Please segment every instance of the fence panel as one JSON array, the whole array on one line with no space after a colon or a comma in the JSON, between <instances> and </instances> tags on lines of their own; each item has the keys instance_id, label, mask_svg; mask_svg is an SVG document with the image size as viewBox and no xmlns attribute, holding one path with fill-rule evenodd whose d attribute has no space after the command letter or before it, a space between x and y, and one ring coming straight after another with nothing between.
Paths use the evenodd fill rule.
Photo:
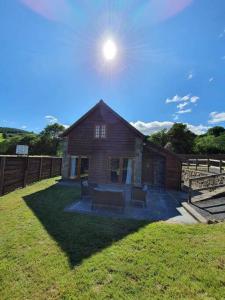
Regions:
<instances>
[{"instance_id":1,"label":"fence panel","mask_svg":"<svg viewBox=\"0 0 225 300\"><path fill-rule=\"evenodd\" d=\"M8 193L18 188L20 188L39 180L43 179L57 176L61 175L61 168L62 158L54 157L45 157L31 156L27 157L13 156L0 156L0 196L4 194Z\"/></svg>"}]
</instances>

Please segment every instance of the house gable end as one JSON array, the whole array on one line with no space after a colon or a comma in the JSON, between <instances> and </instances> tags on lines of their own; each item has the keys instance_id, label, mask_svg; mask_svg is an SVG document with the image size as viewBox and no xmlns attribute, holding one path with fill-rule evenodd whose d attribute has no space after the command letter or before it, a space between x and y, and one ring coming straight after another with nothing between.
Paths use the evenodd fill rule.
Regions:
<instances>
[{"instance_id":1,"label":"house gable end","mask_svg":"<svg viewBox=\"0 0 225 300\"><path fill-rule=\"evenodd\" d=\"M141 138L144 139L145 136L129 123L118 114L112 109L102 100L101 100L85 114L67 129L61 136L64 137L70 135L73 130L80 125L87 119L91 119L96 121L96 125L98 123L104 123L106 124L110 122L115 124L118 123L122 124L131 131L132 134ZM111 115L110 119L108 117Z\"/></svg>"}]
</instances>

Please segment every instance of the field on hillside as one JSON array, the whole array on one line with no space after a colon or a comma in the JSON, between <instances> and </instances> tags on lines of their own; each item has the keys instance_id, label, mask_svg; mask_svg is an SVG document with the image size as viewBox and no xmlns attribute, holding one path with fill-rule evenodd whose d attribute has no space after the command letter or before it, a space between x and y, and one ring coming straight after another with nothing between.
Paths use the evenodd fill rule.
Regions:
<instances>
[{"instance_id":1,"label":"field on hillside","mask_svg":"<svg viewBox=\"0 0 225 300\"><path fill-rule=\"evenodd\" d=\"M4 140L3 135L4 134L0 133L0 142L2 142Z\"/></svg>"},{"instance_id":2,"label":"field on hillside","mask_svg":"<svg viewBox=\"0 0 225 300\"><path fill-rule=\"evenodd\" d=\"M225 224L209 225L192 225L186 226L161 222L151 223L129 220L110 219L64 212L64 208L72 202L79 198L79 190L75 188L58 186L55 178L42 181L4 196L0 198L0 299L141 299L225 299Z\"/></svg>"}]
</instances>

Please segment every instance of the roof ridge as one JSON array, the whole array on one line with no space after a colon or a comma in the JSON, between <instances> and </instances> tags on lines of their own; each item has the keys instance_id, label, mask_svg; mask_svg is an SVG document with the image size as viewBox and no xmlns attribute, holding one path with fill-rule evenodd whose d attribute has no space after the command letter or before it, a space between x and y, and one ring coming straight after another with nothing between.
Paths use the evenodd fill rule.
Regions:
<instances>
[{"instance_id":1,"label":"roof ridge","mask_svg":"<svg viewBox=\"0 0 225 300\"><path fill-rule=\"evenodd\" d=\"M142 133L133 126L126 120L115 111L105 102L101 99L95 105L82 116L76 121L68 128L67 128L61 136L63 137L65 136L75 127L82 121L88 117L90 113L91 113L100 106L103 105L109 110L118 118L129 128L133 131L138 135L142 137L143 138L145 137Z\"/></svg>"}]
</instances>

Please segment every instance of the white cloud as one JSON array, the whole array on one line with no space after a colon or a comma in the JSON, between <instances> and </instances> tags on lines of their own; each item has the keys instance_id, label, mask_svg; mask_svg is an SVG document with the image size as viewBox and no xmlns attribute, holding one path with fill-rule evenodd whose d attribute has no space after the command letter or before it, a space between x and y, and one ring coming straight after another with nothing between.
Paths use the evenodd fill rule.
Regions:
<instances>
[{"instance_id":1,"label":"white cloud","mask_svg":"<svg viewBox=\"0 0 225 300\"><path fill-rule=\"evenodd\" d=\"M175 121L179 120L179 116L177 114L173 114L173 120Z\"/></svg>"},{"instance_id":2,"label":"white cloud","mask_svg":"<svg viewBox=\"0 0 225 300\"><path fill-rule=\"evenodd\" d=\"M50 124L54 124L54 123L58 122L58 119L55 117L51 115L46 115L45 117L46 121Z\"/></svg>"},{"instance_id":3,"label":"white cloud","mask_svg":"<svg viewBox=\"0 0 225 300\"><path fill-rule=\"evenodd\" d=\"M174 123L175 122L166 121L162 122L158 121L148 122L136 121L138 122L130 122L130 124L143 133L143 134L148 135L161 130L163 129L167 129L171 128Z\"/></svg>"},{"instance_id":4,"label":"white cloud","mask_svg":"<svg viewBox=\"0 0 225 300\"><path fill-rule=\"evenodd\" d=\"M175 95L175 96L171 98L167 98L165 103L167 104L172 103L181 103L177 105L178 111L173 114L173 118L175 121L179 119L178 114L184 114L193 112L191 108L185 109L184 109L187 105L192 104L196 104L197 102L200 98L197 96L191 96L191 94L188 94L184 96Z\"/></svg>"},{"instance_id":5,"label":"white cloud","mask_svg":"<svg viewBox=\"0 0 225 300\"><path fill-rule=\"evenodd\" d=\"M192 111L192 109L188 109L184 110L180 110L175 113L177 114L182 114L191 113Z\"/></svg>"},{"instance_id":6,"label":"white cloud","mask_svg":"<svg viewBox=\"0 0 225 300\"><path fill-rule=\"evenodd\" d=\"M188 75L187 79L190 80L192 79L194 75L193 76L193 72L190 72Z\"/></svg>"},{"instance_id":7,"label":"white cloud","mask_svg":"<svg viewBox=\"0 0 225 300\"><path fill-rule=\"evenodd\" d=\"M200 98L197 96L192 96L190 99L191 104L192 103L196 103Z\"/></svg>"},{"instance_id":8,"label":"white cloud","mask_svg":"<svg viewBox=\"0 0 225 300\"><path fill-rule=\"evenodd\" d=\"M166 100L166 104L170 103L174 103L183 101L184 100L180 100L183 98L177 95L176 95L172 98L167 98Z\"/></svg>"},{"instance_id":9,"label":"white cloud","mask_svg":"<svg viewBox=\"0 0 225 300\"><path fill-rule=\"evenodd\" d=\"M186 106L188 105L188 102L183 102L185 103L181 103L177 105L177 107L180 111L181 110Z\"/></svg>"},{"instance_id":10,"label":"white cloud","mask_svg":"<svg viewBox=\"0 0 225 300\"><path fill-rule=\"evenodd\" d=\"M28 127L26 125L22 125L21 128L22 129L26 129Z\"/></svg>"},{"instance_id":11,"label":"white cloud","mask_svg":"<svg viewBox=\"0 0 225 300\"><path fill-rule=\"evenodd\" d=\"M210 84L213 80L214 82L214 78L212 77L210 78L209 79Z\"/></svg>"},{"instance_id":12,"label":"white cloud","mask_svg":"<svg viewBox=\"0 0 225 300\"><path fill-rule=\"evenodd\" d=\"M205 126L200 124L201 125L196 125L188 124L187 122L187 126L189 130L190 130L197 135L200 135L206 133L206 131L210 128L209 126Z\"/></svg>"},{"instance_id":13,"label":"white cloud","mask_svg":"<svg viewBox=\"0 0 225 300\"><path fill-rule=\"evenodd\" d=\"M209 116L210 116L210 118L208 122L209 124L213 124L218 123L225 122L225 112L219 112L221 113L215 112L211 112Z\"/></svg>"},{"instance_id":14,"label":"white cloud","mask_svg":"<svg viewBox=\"0 0 225 300\"><path fill-rule=\"evenodd\" d=\"M181 100L182 101L189 101L190 99L190 95L186 95L182 97Z\"/></svg>"},{"instance_id":15,"label":"white cloud","mask_svg":"<svg viewBox=\"0 0 225 300\"><path fill-rule=\"evenodd\" d=\"M171 98L167 98L165 102L167 104L171 103L184 102L189 102L193 103L197 102L197 100L201 99L197 96L192 96L189 94L188 94L182 97L178 95L175 95L175 96Z\"/></svg>"},{"instance_id":16,"label":"white cloud","mask_svg":"<svg viewBox=\"0 0 225 300\"><path fill-rule=\"evenodd\" d=\"M65 127L65 129L66 129L70 127L70 125L64 124L61 125Z\"/></svg>"},{"instance_id":17,"label":"white cloud","mask_svg":"<svg viewBox=\"0 0 225 300\"><path fill-rule=\"evenodd\" d=\"M136 122L131 122L130 124L143 133L143 134L148 135L159 131L163 129L170 129L174 123L174 122L167 121L159 122L161 121L146 122L138 121ZM188 128L188 129L198 135L203 134L210 128L209 126L199 125L194 125L187 123L186 124Z\"/></svg>"},{"instance_id":18,"label":"white cloud","mask_svg":"<svg viewBox=\"0 0 225 300\"><path fill-rule=\"evenodd\" d=\"M219 35L219 36L217 37L222 38L225 36L225 28Z\"/></svg>"}]
</instances>

